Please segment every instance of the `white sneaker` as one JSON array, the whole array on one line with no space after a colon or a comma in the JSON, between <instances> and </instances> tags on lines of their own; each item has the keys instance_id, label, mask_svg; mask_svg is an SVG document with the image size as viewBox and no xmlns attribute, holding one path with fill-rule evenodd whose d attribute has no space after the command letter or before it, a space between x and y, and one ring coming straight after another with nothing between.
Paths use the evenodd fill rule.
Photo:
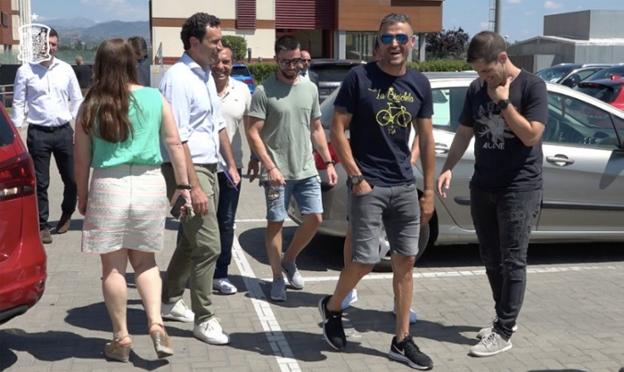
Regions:
<instances>
[{"instance_id":1,"label":"white sneaker","mask_svg":"<svg viewBox=\"0 0 624 372\"><path fill-rule=\"evenodd\" d=\"M409 310L409 323L412 324L416 323L417 321L417 315L415 311L411 307ZM393 309L393 313L396 317L396 303Z\"/></svg>"},{"instance_id":2,"label":"white sneaker","mask_svg":"<svg viewBox=\"0 0 624 372\"><path fill-rule=\"evenodd\" d=\"M341 303L341 310L344 310L348 308L353 304L358 301L358 298L357 289L354 288L353 290L348 293Z\"/></svg>"},{"instance_id":3,"label":"white sneaker","mask_svg":"<svg viewBox=\"0 0 624 372\"><path fill-rule=\"evenodd\" d=\"M169 304L165 303L161 303L161 314L163 319L180 321L189 323L194 321L195 315L187 306L182 299L180 299L174 303Z\"/></svg>"},{"instance_id":4,"label":"white sneaker","mask_svg":"<svg viewBox=\"0 0 624 372\"><path fill-rule=\"evenodd\" d=\"M206 321L205 321L198 325L195 325L193 331L194 336L204 342L215 345L224 345L229 343L229 336L223 332L221 325L215 317L213 317Z\"/></svg>"},{"instance_id":5,"label":"white sneaker","mask_svg":"<svg viewBox=\"0 0 624 372\"><path fill-rule=\"evenodd\" d=\"M470 348L470 355L481 357L486 357L495 355L499 353L504 352L512 348L512 344L510 340L505 340L502 336L495 332L492 332L488 335L479 341L480 342Z\"/></svg>"},{"instance_id":6,"label":"white sneaker","mask_svg":"<svg viewBox=\"0 0 624 372\"><path fill-rule=\"evenodd\" d=\"M217 279L213 279L213 289L225 295L231 295L237 293L237 288L230 282L228 278L221 278Z\"/></svg>"},{"instance_id":7,"label":"white sneaker","mask_svg":"<svg viewBox=\"0 0 624 372\"><path fill-rule=\"evenodd\" d=\"M493 332L494 324L497 320L497 317L495 317L492 322L492 326L485 327L480 329L476 336L477 339L482 339L486 337L491 333ZM519 325L515 324L512 329L512 332L516 332L518 330L518 326Z\"/></svg>"}]
</instances>

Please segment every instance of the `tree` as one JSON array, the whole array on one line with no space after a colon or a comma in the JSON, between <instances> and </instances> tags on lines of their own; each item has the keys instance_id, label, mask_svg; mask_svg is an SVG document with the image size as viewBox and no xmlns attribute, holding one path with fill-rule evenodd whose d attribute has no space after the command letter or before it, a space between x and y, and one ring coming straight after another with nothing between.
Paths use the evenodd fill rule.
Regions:
<instances>
[{"instance_id":1,"label":"tree","mask_svg":"<svg viewBox=\"0 0 624 372\"><path fill-rule=\"evenodd\" d=\"M458 29L444 30L438 33L428 33L426 37L426 50L428 55L436 59L449 58L454 58L458 59L463 58L468 44L469 36L460 26Z\"/></svg>"},{"instance_id":2,"label":"tree","mask_svg":"<svg viewBox=\"0 0 624 372\"><path fill-rule=\"evenodd\" d=\"M230 35L226 35L222 37L222 41L223 45L229 47L232 51L234 61L239 61L245 59L247 55L247 45L246 41L243 37Z\"/></svg>"}]
</instances>

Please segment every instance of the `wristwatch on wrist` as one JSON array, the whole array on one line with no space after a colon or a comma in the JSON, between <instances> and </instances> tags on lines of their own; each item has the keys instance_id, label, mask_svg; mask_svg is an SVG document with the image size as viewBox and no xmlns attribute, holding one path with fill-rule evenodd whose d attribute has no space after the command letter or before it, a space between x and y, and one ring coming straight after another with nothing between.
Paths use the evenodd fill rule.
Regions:
<instances>
[{"instance_id":1,"label":"wristwatch on wrist","mask_svg":"<svg viewBox=\"0 0 624 372\"><path fill-rule=\"evenodd\" d=\"M502 111L508 107L510 103L509 99L505 99L498 101L497 104L498 109Z\"/></svg>"},{"instance_id":2,"label":"wristwatch on wrist","mask_svg":"<svg viewBox=\"0 0 624 372\"><path fill-rule=\"evenodd\" d=\"M325 161L324 163L326 167L330 165L331 163L331 165L335 165L337 163L333 160L328 160L330 161Z\"/></svg>"},{"instance_id":3,"label":"wristwatch on wrist","mask_svg":"<svg viewBox=\"0 0 624 372\"><path fill-rule=\"evenodd\" d=\"M354 186L360 184L361 182L365 180L364 176L360 174L358 175L353 175L349 176L349 182Z\"/></svg>"},{"instance_id":4,"label":"wristwatch on wrist","mask_svg":"<svg viewBox=\"0 0 624 372\"><path fill-rule=\"evenodd\" d=\"M176 189L181 190L191 190L192 188L193 187L189 184L178 184L176 187Z\"/></svg>"}]
</instances>

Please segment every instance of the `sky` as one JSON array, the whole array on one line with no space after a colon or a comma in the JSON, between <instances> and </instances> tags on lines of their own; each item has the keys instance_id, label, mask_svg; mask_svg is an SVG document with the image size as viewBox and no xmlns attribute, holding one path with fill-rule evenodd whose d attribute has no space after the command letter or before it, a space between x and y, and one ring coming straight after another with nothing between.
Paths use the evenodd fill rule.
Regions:
<instances>
[{"instance_id":1,"label":"sky","mask_svg":"<svg viewBox=\"0 0 624 372\"><path fill-rule=\"evenodd\" d=\"M501 34L507 36L510 42L522 40L535 36L541 35L543 31L543 16L558 13L586 10L590 5L592 9L609 9L624 10L624 0L500 0L502 9ZM114 20L134 21L139 20L148 21L148 0L64 0L60 1L44 0L31 0L31 10L40 17L36 20L45 24L45 19L83 17L99 22ZM480 31L488 28L491 0L445 0L443 7L443 29L454 29L461 27L471 36Z\"/></svg>"}]
</instances>

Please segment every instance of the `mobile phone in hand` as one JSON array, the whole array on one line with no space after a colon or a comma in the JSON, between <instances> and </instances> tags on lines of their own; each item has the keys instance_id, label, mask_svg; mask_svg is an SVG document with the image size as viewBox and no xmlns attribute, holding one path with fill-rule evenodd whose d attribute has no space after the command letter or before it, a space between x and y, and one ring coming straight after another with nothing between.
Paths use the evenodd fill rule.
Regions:
<instances>
[{"instance_id":1,"label":"mobile phone in hand","mask_svg":"<svg viewBox=\"0 0 624 372\"><path fill-rule=\"evenodd\" d=\"M181 195L179 195L170 211L170 214L177 219L178 218L180 217L181 213L181 209L186 203L186 199Z\"/></svg>"}]
</instances>

